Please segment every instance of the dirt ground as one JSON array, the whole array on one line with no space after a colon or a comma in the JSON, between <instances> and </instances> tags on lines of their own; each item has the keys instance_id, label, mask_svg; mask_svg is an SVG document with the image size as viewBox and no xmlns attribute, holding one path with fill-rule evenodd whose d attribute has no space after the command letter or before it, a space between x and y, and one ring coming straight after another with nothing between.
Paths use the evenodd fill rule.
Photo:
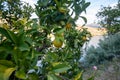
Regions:
<instances>
[{"instance_id":1,"label":"dirt ground","mask_svg":"<svg viewBox=\"0 0 120 80\"><path fill-rule=\"evenodd\" d=\"M107 63L108 64L100 65L97 70L93 70L92 68L86 69L86 70L83 75L83 80L87 80L90 76L94 74L95 76L95 80L120 80L120 59L119 61L115 61Z\"/></svg>"}]
</instances>

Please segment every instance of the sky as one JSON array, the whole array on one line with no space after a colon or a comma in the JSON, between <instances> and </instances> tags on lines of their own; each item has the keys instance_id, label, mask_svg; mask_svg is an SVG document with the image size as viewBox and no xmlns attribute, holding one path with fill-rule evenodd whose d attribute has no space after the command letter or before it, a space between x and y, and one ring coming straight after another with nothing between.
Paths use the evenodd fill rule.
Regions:
<instances>
[{"instance_id":1,"label":"sky","mask_svg":"<svg viewBox=\"0 0 120 80\"><path fill-rule=\"evenodd\" d=\"M87 13L85 13L87 14L83 13L80 15L83 16L87 18L87 24L92 24L96 22L97 20L96 14L99 10L101 8L101 4L102 5L107 7L108 5L111 6L115 6L113 5L117 4L118 0L86 0L86 2L90 2L91 3L89 7L86 9ZM36 7L33 5L37 3L37 0L20 0L23 1L28 2L28 3L34 7ZM76 24L80 25L84 24L84 21L80 18L79 18L76 23ZM32 18L36 18L37 16L34 14L32 14Z\"/></svg>"},{"instance_id":2,"label":"sky","mask_svg":"<svg viewBox=\"0 0 120 80\"><path fill-rule=\"evenodd\" d=\"M89 7L86 9L87 13L85 13L87 14L83 13L81 15L86 17L87 19L87 24L92 24L96 22L97 20L97 19L96 15L99 10L100 10L101 6L101 5L106 6L110 5L108 6L115 6L113 5L117 4L118 0L86 0L86 2L90 2L91 3ZM83 20L79 19L78 20L76 23L77 24L83 24L84 23Z\"/></svg>"}]
</instances>

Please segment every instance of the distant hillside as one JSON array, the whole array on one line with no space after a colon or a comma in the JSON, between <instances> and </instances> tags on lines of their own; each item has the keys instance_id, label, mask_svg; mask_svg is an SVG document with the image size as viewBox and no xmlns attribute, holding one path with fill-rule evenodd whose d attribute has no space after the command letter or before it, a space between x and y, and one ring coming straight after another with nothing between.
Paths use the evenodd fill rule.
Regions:
<instances>
[{"instance_id":1,"label":"distant hillside","mask_svg":"<svg viewBox=\"0 0 120 80\"><path fill-rule=\"evenodd\" d=\"M75 28L79 30L83 28L87 28L87 29L91 34L93 36L97 36L106 34L107 30L104 28L95 27L85 26L83 27L79 26Z\"/></svg>"}]
</instances>

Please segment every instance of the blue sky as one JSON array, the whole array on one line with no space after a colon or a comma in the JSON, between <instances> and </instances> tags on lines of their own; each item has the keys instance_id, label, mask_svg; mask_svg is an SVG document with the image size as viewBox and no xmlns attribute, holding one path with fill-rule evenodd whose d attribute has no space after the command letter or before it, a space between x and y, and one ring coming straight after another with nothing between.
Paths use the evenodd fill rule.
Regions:
<instances>
[{"instance_id":1,"label":"blue sky","mask_svg":"<svg viewBox=\"0 0 120 80\"><path fill-rule=\"evenodd\" d=\"M118 0L86 0L86 2L91 2L90 6L86 9L87 13L86 14L82 13L81 15L85 16L87 19L88 23L86 24L94 24L92 23L96 22L97 19L96 14L99 10L101 7L101 5L106 6L110 5L111 6L115 6L113 5L117 4ZM75 23L79 24L83 24L84 23L81 19L77 19L79 20Z\"/></svg>"},{"instance_id":2,"label":"blue sky","mask_svg":"<svg viewBox=\"0 0 120 80\"><path fill-rule=\"evenodd\" d=\"M117 0L86 0L86 2L91 2L91 5L85 10L87 10L87 14L83 13L81 15L86 17L88 22L87 23L87 24L91 24L95 22L96 22L97 18L96 19L96 14L99 10L101 7L101 5L106 6L111 5L109 6L113 6L119 1ZM34 7L34 4L38 1L36 0L20 0L23 1L27 2ZM84 23L82 19L77 19L79 20L75 23L78 24L82 25ZM32 17L36 17L34 13Z\"/></svg>"}]
</instances>

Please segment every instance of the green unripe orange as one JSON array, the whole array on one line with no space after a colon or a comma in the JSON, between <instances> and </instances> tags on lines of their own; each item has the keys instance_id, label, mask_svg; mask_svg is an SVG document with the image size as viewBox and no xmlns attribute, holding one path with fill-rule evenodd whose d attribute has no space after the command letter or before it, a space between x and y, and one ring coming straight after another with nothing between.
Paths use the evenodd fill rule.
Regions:
<instances>
[{"instance_id":1,"label":"green unripe orange","mask_svg":"<svg viewBox=\"0 0 120 80\"><path fill-rule=\"evenodd\" d=\"M88 40L87 39L86 36L83 36L82 39L84 41Z\"/></svg>"},{"instance_id":2,"label":"green unripe orange","mask_svg":"<svg viewBox=\"0 0 120 80\"><path fill-rule=\"evenodd\" d=\"M59 10L61 13L66 13L67 11L67 9L63 7L60 7Z\"/></svg>"},{"instance_id":3,"label":"green unripe orange","mask_svg":"<svg viewBox=\"0 0 120 80\"><path fill-rule=\"evenodd\" d=\"M57 39L55 38L53 42L53 45L58 48L62 47L63 43L64 42L59 39Z\"/></svg>"}]
</instances>

